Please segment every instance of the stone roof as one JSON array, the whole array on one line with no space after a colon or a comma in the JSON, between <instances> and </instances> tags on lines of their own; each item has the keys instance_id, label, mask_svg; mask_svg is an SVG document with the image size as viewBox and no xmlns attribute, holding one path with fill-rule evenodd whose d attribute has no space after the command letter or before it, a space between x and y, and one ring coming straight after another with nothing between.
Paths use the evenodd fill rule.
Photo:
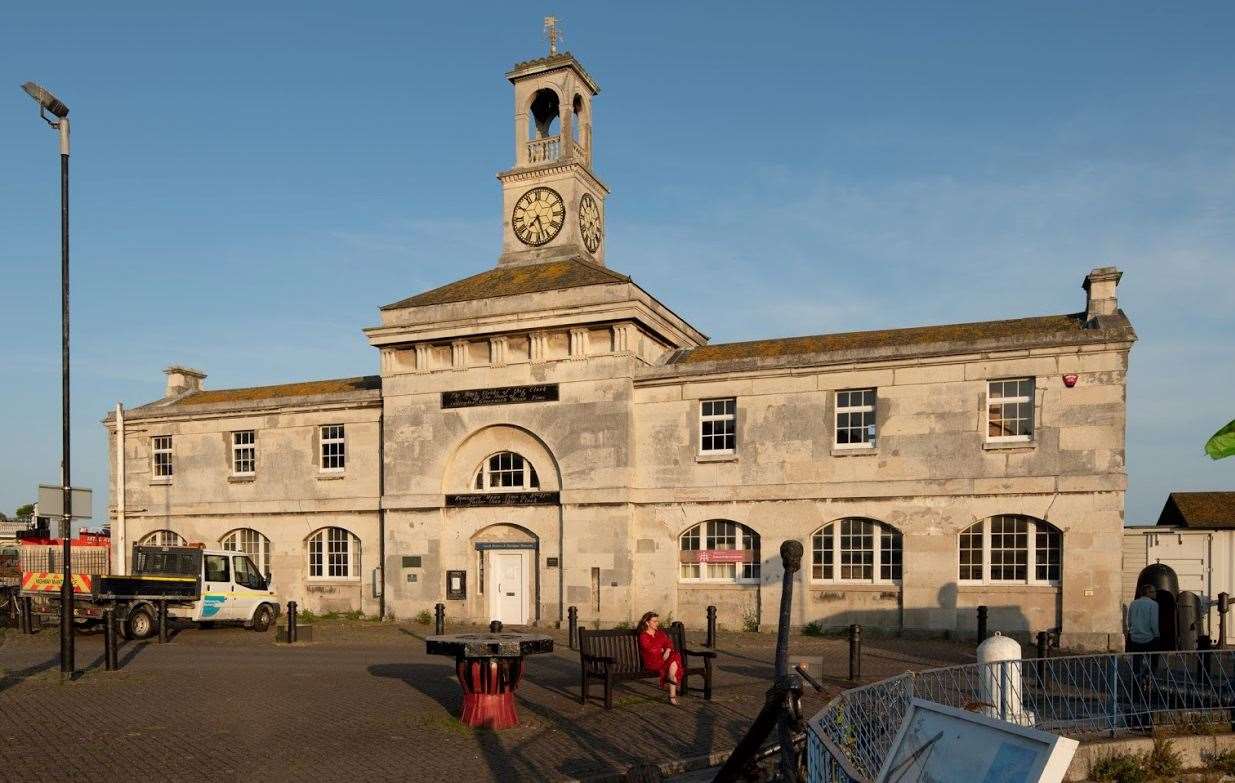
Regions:
<instances>
[{"instance_id":1,"label":"stone roof","mask_svg":"<svg viewBox=\"0 0 1235 783\"><path fill-rule=\"evenodd\" d=\"M568 259L538 264L500 266L478 274L384 306L380 310L389 310L475 300L514 295L527 294L598 284L629 283L629 277L600 266L577 259Z\"/></svg>"},{"instance_id":2,"label":"stone roof","mask_svg":"<svg viewBox=\"0 0 1235 783\"><path fill-rule=\"evenodd\" d=\"M126 411L126 415L134 415L183 412L185 407L215 405L231 405L312 397L322 397L354 394L360 392L381 392L381 376L364 376L358 377L241 388L197 391L169 399L158 400ZM115 416L110 411L103 421L109 421Z\"/></svg>"},{"instance_id":3,"label":"stone roof","mask_svg":"<svg viewBox=\"0 0 1235 783\"><path fill-rule=\"evenodd\" d=\"M671 357L669 364L678 365L749 360L773 360L820 354L851 352L896 352L900 349L918 349L935 345L956 351L970 345L993 343L1014 347L1035 343L1086 342L1116 338L1136 339L1130 324L1122 314L1101 317L1097 323L1087 321L1083 313L1006 320L842 333L714 344L681 351Z\"/></svg>"},{"instance_id":4,"label":"stone roof","mask_svg":"<svg viewBox=\"0 0 1235 783\"><path fill-rule=\"evenodd\" d=\"M524 75L571 66L575 68L595 94L600 94L599 86L579 61L571 52L567 51L539 58L530 59L516 63L506 75L512 83Z\"/></svg>"},{"instance_id":5,"label":"stone roof","mask_svg":"<svg viewBox=\"0 0 1235 783\"><path fill-rule=\"evenodd\" d=\"M1159 518L1158 525L1208 529L1235 529L1235 491L1210 491L1206 492L1174 492L1170 493Z\"/></svg>"}]
</instances>

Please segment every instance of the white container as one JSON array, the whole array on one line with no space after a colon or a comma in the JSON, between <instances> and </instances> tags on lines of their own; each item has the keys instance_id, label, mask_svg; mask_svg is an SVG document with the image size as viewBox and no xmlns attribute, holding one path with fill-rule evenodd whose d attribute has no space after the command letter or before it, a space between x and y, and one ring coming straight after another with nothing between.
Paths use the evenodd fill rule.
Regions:
<instances>
[{"instance_id":1,"label":"white container","mask_svg":"<svg viewBox=\"0 0 1235 783\"><path fill-rule=\"evenodd\" d=\"M979 674L979 695L982 706L981 712L990 717L1026 726L1034 725L1035 716L1024 709L1022 701L1022 652L1020 644L1010 638L996 633L977 647L977 661L981 668Z\"/></svg>"}]
</instances>

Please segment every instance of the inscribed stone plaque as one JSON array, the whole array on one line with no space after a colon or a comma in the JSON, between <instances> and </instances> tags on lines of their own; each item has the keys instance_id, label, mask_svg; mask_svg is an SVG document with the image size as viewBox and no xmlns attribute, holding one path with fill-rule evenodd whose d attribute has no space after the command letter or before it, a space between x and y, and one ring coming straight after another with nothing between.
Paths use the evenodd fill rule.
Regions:
<instances>
[{"instance_id":1,"label":"inscribed stone plaque","mask_svg":"<svg viewBox=\"0 0 1235 783\"><path fill-rule=\"evenodd\" d=\"M441 407L445 409L494 405L558 401L558 384L536 384L532 385L448 391L441 392Z\"/></svg>"}]
</instances>

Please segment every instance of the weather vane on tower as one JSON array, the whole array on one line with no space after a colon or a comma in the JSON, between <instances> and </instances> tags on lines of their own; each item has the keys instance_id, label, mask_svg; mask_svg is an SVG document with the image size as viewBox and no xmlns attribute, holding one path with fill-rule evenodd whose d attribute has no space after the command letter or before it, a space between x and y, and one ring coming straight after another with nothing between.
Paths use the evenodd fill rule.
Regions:
<instances>
[{"instance_id":1,"label":"weather vane on tower","mask_svg":"<svg viewBox=\"0 0 1235 783\"><path fill-rule=\"evenodd\" d=\"M557 25L557 19L552 16L547 16L544 21L544 33L549 42L549 56L555 56L558 52L558 44L563 35Z\"/></svg>"}]
</instances>

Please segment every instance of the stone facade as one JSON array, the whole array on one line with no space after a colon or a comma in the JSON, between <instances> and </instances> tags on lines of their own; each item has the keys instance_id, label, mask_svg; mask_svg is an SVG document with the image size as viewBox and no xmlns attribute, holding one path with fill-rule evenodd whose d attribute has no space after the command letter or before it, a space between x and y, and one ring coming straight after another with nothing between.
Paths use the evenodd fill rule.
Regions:
<instances>
[{"instance_id":1,"label":"stone facade","mask_svg":"<svg viewBox=\"0 0 1235 783\"><path fill-rule=\"evenodd\" d=\"M165 399L106 418L112 438L123 428L124 492L116 494L117 458L112 471L118 549L157 529L212 544L235 529L251 528L269 539L275 583L283 594L316 610L342 607L407 616L446 601L450 615L528 623L558 623L572 604L585 622L629 622L650 608L697 625L713 604L723 626L773 625L780 596L779 543L794 537L806 548L794 623L836 627L852 622L910 633L973 633L976 605L990 606L992 628L1023 633L1062 627L1066 643L1103 647L1119 642L1127 360L1135 335L1116 303L1117 269L1096 269L1085 278L1086 310L1072 315L716 345L624 275L605 268L603 239L591 250L577 228L563 229L541 247L522 249L510 215L522 192L570 173L576 185L560 187L565 224L575 227L587 187L603 204L604 189L591 171L590 101L599 91L573 56L559 55L515 67L517 167L503 174L505 250L496 268L381 308L381 324L364 331L379 354L379 378L204 392L201 373L172 367ZM524 136L531 97L558 84L584 91L585 143L553 145ZM343 580L314 576L313 534L330 527L358 536L360 555ZM347 463L343 473L323 473L322 426L345 423ZM233 432L255 432L257 466L252 477L234 477ZM171 479L154 477L153 437L172 434L175 471ZM869 390L850 434L844 430L850 390ZM1015 400L990 412L992 392ZM542 160L546 149L558 149L561 160Z\"/></svg>"}]
</instances>

